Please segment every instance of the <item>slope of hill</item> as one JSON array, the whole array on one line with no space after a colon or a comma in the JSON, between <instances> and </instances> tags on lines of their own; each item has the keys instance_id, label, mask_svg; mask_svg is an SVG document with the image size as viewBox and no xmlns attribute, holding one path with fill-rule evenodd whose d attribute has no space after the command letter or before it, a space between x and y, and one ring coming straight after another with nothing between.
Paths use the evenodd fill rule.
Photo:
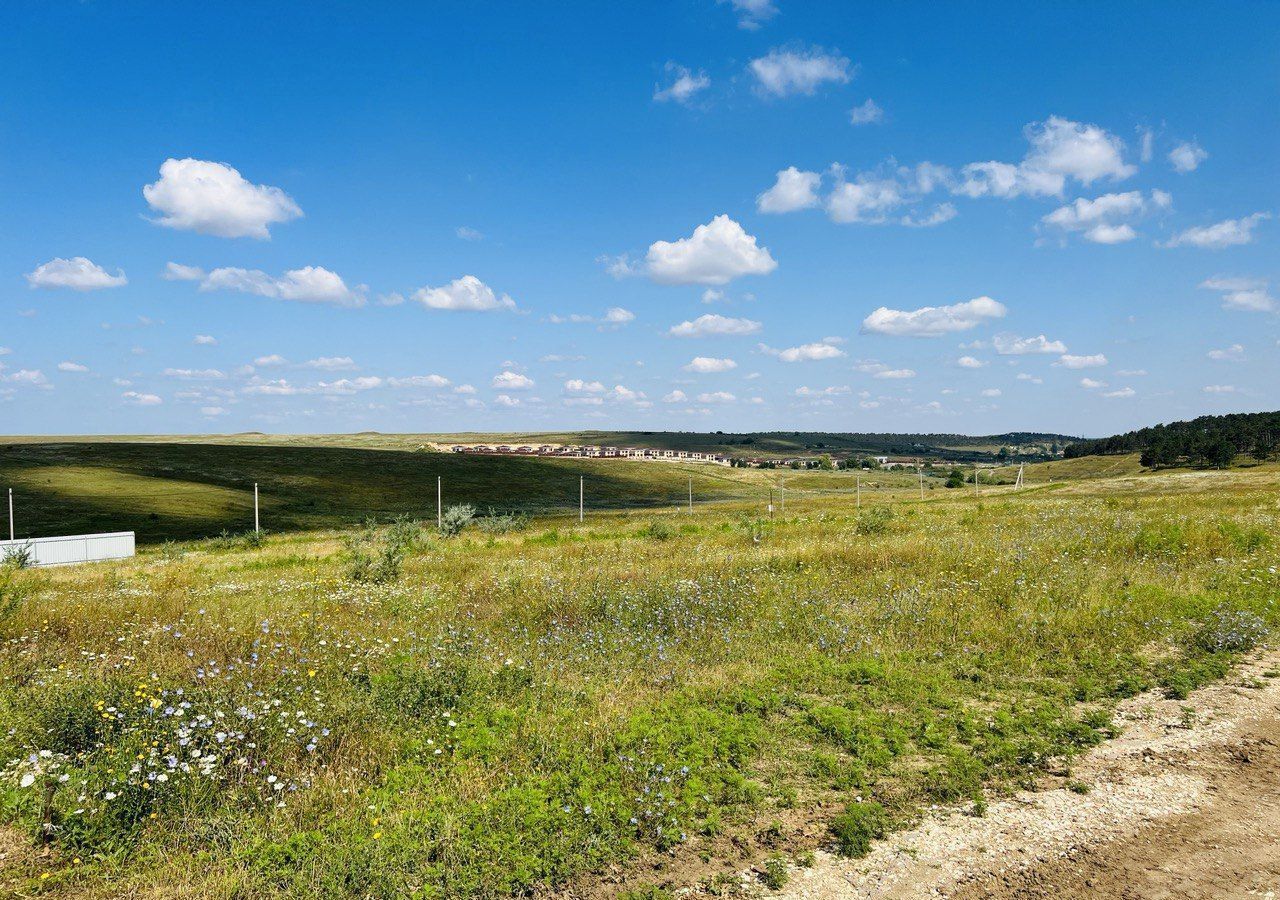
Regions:
<instances>
[{"instance_id":1,"label":"slope of hill","mask_svg":"<svg viewBox=\"0 0 1280 900\"><path fill-rule=\"evenodd\" d=\"M1227 465L1239 454L1250 454L1259 460L1274 456L1280 446L1280 411L1198 417L1191 420L1158 425L1104 438L1076 442L1065 449L1064 455L1068 458L1141 452L1143 465L1156 466L1174 465L1184 462L1200 465Z\"/></svg>"}]
</instances>

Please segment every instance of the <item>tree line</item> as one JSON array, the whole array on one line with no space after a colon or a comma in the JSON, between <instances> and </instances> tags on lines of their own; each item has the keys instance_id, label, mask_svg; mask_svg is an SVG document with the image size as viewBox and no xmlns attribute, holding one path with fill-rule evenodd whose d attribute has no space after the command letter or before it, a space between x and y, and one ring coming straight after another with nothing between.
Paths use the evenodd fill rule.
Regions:
<instances>
[{"instance_id":1,"label":"tree line","mask_svg":"<svg viewBox=\"0 0 1280 900\"><path fill-rule=\"evenodd\" d=\"M1094 455L1110 455L1140 452L1142 465L1150 467L1184 465L1226 467L1240 454L1248 454L1259 460L1273 458L1280 447L1280 411L1207 416L1148 427L1109 437L1073 443L1065 448L1063 457L1070 458Z\"/></svg>"}]
</instances>

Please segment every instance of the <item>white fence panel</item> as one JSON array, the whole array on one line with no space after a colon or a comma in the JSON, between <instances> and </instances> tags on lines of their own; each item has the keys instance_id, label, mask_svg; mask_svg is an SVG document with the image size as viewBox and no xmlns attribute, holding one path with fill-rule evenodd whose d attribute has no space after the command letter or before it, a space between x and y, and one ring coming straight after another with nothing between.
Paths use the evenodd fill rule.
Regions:
<instances>
[{"instance_id":1,"label":"white fence panel","mask_svg":"<svg viewBox=\"0 0 1280 900\"><path fill-rule=\"evenodd\" d=\"M85 535L49 537L0 541L0 558L10 552L10 548L27 550L31 555L31 565L40 567L128 558L135 554L135 532L119 532Z\"/></svg>"}]
</instances>

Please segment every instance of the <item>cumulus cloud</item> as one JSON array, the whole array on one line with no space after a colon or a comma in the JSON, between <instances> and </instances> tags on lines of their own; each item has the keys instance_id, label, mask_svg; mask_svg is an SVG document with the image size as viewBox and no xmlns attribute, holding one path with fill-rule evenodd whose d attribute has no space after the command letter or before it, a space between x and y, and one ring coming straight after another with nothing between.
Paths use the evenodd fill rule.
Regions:
<instances>
[{"instance_id":1,"label":"cumulus cloud","mask_svg":"<svg viewBox=\"0 0 1280 900\"><path fill-rule=\"evenodd\" d=\"M1201 162L1208 158L1209 154L1194 141L1187 141L1179 144L1172 149L1168 155L1170 163L1176 172L1184 174L1191 172L1198 168Z\"/></svg>"},{"instance_id":2,"label":"cumulus cloud","mask_svg":"<svg viewBox=\"0 0 1280 900\"><path fill-rule=\"evenodd\" d=\"M739 28L746 30L758 30L763 24L777 15L779 10L773 0L716 0L721 4L729 4L737 15Z\"/></svg>"},{"instance_id":3,"label":"cumulus cloud","mask_svg":"<svg viewBox=\"0 0 1280 900\"><path fill-rule=\"evenodd\" d=\"M1243 345L1237 343L1225 348L1218 348L1212 349L1206 354L1208 358L1215 361L1232 362L1239 362L1245 360L1245 351Z\"/></svg>"},{"instance_id":4,"label":"cumulus cloud","mask_svg":"<svg viewBox=\"0 0 1280 900\"><path fill-rule=\"evenodd\" d=\"M1252 243L1254 239L1254 229L1262 222L1271 218L1271 214L1267 212L1259 212L1242 218L1225 220L1212 225L1193 227L1180 232L1163 245L1167 247L1189 246L1205 249L1222 249L1228 247Z\"/></svg>"},{"instance_id":5,"label":"cumulus cloud","mask_svg":"<svg viewBox=\"0 0 1280 900\"><path fill-rule=\"evenodd\" d=\"M1216 276L1205 280L1199 285L1202 288L1221 292L1223 309L1253 312L1271 312L1277 308L1276 302L1269 294L1267 281L1263 279L1228 276Z\"/></svg>"},{"instance_id":6,"label":"cumulus cloud","mask_svg":"<svg viewBox=\"0 0 1280 900\"><path fill-rule=\"evenodd\" d=\"M1086 377L1082 377L1079 382L1082 387L1089 390L1094 390L1106 387L1106 383Z\"/></svg>"},{"instance_id":7,"label":"cumulus cloud","mask_svg":"<svg viewBox=\"0 0 1280 900\"><path fill-rule=\"evenodd\" d=\"M726 403L736 401L735 395L731 393L723 391L700 393L697 398L698 402L705 403Z\"/></svg>"},{"instance_id":8,"label":"cumulus cloud","mask_svg":"<svg viewBox=\"0 0 1280 900\"><path fill-rule=\"evenodd\" d=\"M1239 389L1232 385L1208 385L1202 389L1204 393L1213 394L1226 394L1237 393Z\"/></svg>"},{"instance_id":9,"label":"cumulus cloud","mask_svg":"<svg viewBox=\"0 0 1280 900\"><path fill-rule=\"evenodd\" d=\"M139 406L152 406L159 405L163 402L161 397L155 394L149 393L142 393L130 390L122 393L121 397L127 404Z\"/></svg>"},{"instance_id":10,"label":"cumulus cloud","mask_svg":"<svg viewBox=\"0 0 1280 900\"><path fill-rule=\"evenodd\" d=\"M1108 360L1104 354L1081 355L1063 354L1054 365L1070 369L1078 369L1102 367L1108 365Z\"/></svg>"},{"instance_id":11,"label":"cumulus cloud","mask_svg":"<svg viewBox=\"0 0 1280 900\"><path fill-rule=\"evenodd\" d=\"M151 221L167 227L223 237L251 237L263 240L270 238L269 226L302 217L302 209L280 188L250 183L234 168L226 164L187 158L180 160L170 158L161 165L159 180L142 188L147 203L161 216Z\"/></svg>"},{"instance_id":12,"label":"cumulus cloud","mask_svg":"<svg viewBox=\"0 0 1280 900\"><path fill-rule=\"evenodd\" d=\"M817 192L823 178L819 173L799 170L794 165L778 172L774 186L757 196L757 210L763 213L786 213L817 206L820 202Z\"/></svg>"},{"instance_id":13,"label":"cumulus cloud","mask_svg":"<svg viewBox=\"0 0 1280 900\"><path fill-rule=\"evenodd\" d=\"M582 314L571 314L567 316L551 315L547 320L553 324L574 323L589 323L601 326L600 330L620 327L632 321L636 318L635 314L629 310L619 307L610 307L603 316L599 317Z\"/></svg>"},{"instance_id":14,"label":"cumulus cloud","mask_svg":"<svg viewBox=\"0 0 1280 900\"><path fill-rule=\"evenodd\" d=\"M664 403L682 403L687 402L688 398L684 392L678 389L671 391L662 398Z\"/></svg>"},{"instance_id":15,"label":"cumulus cloud","mask_svg":"<svg viewBox=\"0 0 1280 900\"><path fill-rule=\"evenodd\" d=\"M795 395L801 397L829 397L851 393L851 387L844 385L834 385L823 388L811 388L807 386L802 386L794 390Z\"/></svg>"},{"instance_id":16,"label":"cumulus cloud","mask_svg":"<svg viewBox=\"0 0 1280 900\"><path fill-rule=\"evenodd\" d=\"M877 123L883 121L883 109L870 98L849 111L850 123L855 126Z\"/></svg>"},{"instance_id":17,"label":"cumulus cloud","mask_svg":"<svg viewBox=\"0 0 1280 900\"><path fill-rule=\"evenodd\" d=\"M310 368L332 371L353 370L359 368L351 357L318 357L307 362L306 366Z\"/></svg>"},{"instance_id":18,"label":"cumulus cloud","mask_svg":"<svg viewBox=\"0 0 1280 900\"><path fill-rule=\"evenodd\" d=\"M956 362L957 366L968 369L979 369L989 364L972 356L967 355L959 358Z\"/></svg>"},{"instance_id":19,"label":"cumulus cloud","mask_svg":"<svg viewBox=\"0 0 1280 900\"><path fill-rule=\"evenodd\" d=\"M686 284L723 285L735 278L747 275L767 275L778 266L767 249L759 246L755 237L746 233L741 225L726 215L717 215L710 223L697 226L691 236L673 241L656 241L649 247L646 259L647 274L655 281L664 284Z\"/></svg>"},{"instance_id":20,"label":"cumulus cloud","mask_svg":"<svg viewBox=\"0 0 1280 900\"><path fill-rule=\"evenodd\" d=\"M1103 393L1102 396L1111 399L1122 399L1134 397L1136 395L1136 391L1130 387L1124 387L1113 391Z\"/></svg>"},{"instance_id":21,"label":"cumulus cloud","mask_svg":"<svg viewBox=\"0 0 1280 900\"><path fill-rule=\"evenodd\" d=\"M1153 191L1149 202L1139 190L1122 193L1110 193L1092 199L1080 198L1042 217L1042 223L1065 232L1080 232L1087 241L1103 244L1116 244L1134 239L1138 235L1130 223L1152 209L1167 209L1172 204L1170 195L1162 191Z\"/></svg>"},{"instance_id":22,"label":"cumulus cloud","mask_svg":"<svg viewBox=\"0 0 1280 900\"><path fill-rule=\"evenodd\" d=\"M203 292L226 290L297 302L322 303L351 308L363 306L366 302L366 288L362 285L350 289L338 274L319 266L307 266L302 268L288 271L282 276L273 276L262 271L231 267L217 268L205 274L198 269L199 275L180 280L199 280L198 289Z\"/></svg>"},{"instance_id":23,"label":"cumulus cloud","mask_svg":"<svg viewBox=\"0 0 1280 900\"><path fill-rule=\"evenodd\" d=\"M254 365L261 367L269 367L278 366L286 364L287 360L279 354L271 354L258 357L254 360Z\"/></svg>"},{"instance_id":24,"label":"cumulus cloud","mask_svg":"<svg viewBox=\"0 0 1280 900\"><path fill-rule=\"evenodd\" d=\"M82 291L119 287L127 284L127 279L122 269L117 269L115 276L85 257L78 256L70 258L56 258L40 265L25 276L30 288L35 289L61 288Z\"/></svg>"},{"instance_id":25,"label":"cumulus cloud","mask_svg":"<svg viewBox=\"0 0 1280 900\"><path fill-rule=\"evenodd\" d=\"M413 299L430 309L461 311L480 311L513 310L517 308L512 298L505 294L498 296L493 289L473 275L466 275L443 286L437 287L423 287L413 293Z\"/></svg>"},{"instance_id":26,"label":"cumulus cloud","mask_svg":"<svg viewBox=\"0 0 1280 900\"><path fill-rule=\"evenodd\" d=\"M994 398L1002 395L1002 391L997 388L989 388L981 391L981 396L989 398Z\"/></svg>"},{"instance_id":27,"label":"cumulus cloud","mask_svg":"<svg viewBox=\"0 0 1280 900\"><path fill-rule=\"evenodd\" d=\"M781 361L789 363L804 361L812 361L844 357L846 353L837 346L837 341L833 339L825 339L820 341L783 349L772 348L764 344L758 345L758 349L763 353L777 357Z\"/></svg>"},{"instance_id":28,"label":"cumulus cloud","mask_svg":"<svg viewBox=\"0 0 1280 900\"><path fill-rule=\"evenodd\" d=\"M971 329L987 322L1004 317L1007 313L1007 307L986 295L966 301L946 306L924 307L910 311L880 307L865 318L862 324L862 332L897 336L932 337Z\"/></svg>"},{"instance_id":29,"label":"cumulus cloud","mask_svg":"<svg viewBox=\"0 0 1280 900\"><path fill-rule=\"evenodd\" d=\"M82 364L71 361L66 361L58 363L57 367L59 371L71 373L87 373L90 369Z\"/></svg>"},{"instance_id":30,"label":"cumulus cloud","mask_svg":"<svg viewBox=\"0 0 1280 900\"><path fill-rule=\"evenodd\" d=\"M198 334L193 339L193 344L204 346L215 346L218 342L216 338L210 335Z\"/></svg>"},{"instance_id":31,"label":"cumulus cloud","mask_svg":"<svg viewBox=\"0 0 1280 900\"><path fill-rule=\"evenodd\" d=\"M496 389L507 390L526 390L531 389L535 386L535 382L526 376L509 370L505 370L492 379L491 386Z\"/></svg>"},{"instance_id":32,"label":"cumulus cloud","mask_svg":"<svg viewBox=\"0 0 1280 900\"><path fill-rule=\"evenodd\" d=\"M201 415L210 418L226 415L229 411L224 408L219 406L205 406L200 408Z\"/></svg>"},{"instance_id":33,"label":"cumulus cloud","mask_svg":"<svg viewBox=\"0 0 1280 900\"><path fill-rule=\"evenodd\" d=\"M681 104L689 104L696 95L710 86L712 80L702 71L695 72L670 60L664 68L671 81L665 86L655 85L653 99L658 102L673 102Z\"/></svg>"},{"instance_id":34,"label":"cumulus cloud","mask_svg":"<svg viewBox=\"0 0 1280 900\"><path fill-rule=\"evenodd\" d=\"M564 388L566 392L576 394L599 394L605 391L604 385L598 381L594 381L588 382L581 379L571 379L564 382Z\"/></svg>"},{"instance_id":35,"label":"cumulus cloud","mask_svg":"<svg viewBox=\"0 0 1280 900\"><path fill-rule=\"evenodd\" d=\"M1024 338L1010 334L998 334L993 339L992 344L997 353L1001 355L1066 354L1067 348L1063 342L1056 340L1050 340L1043 334L1028 338Z\"/></svg>"},{"instance_id":36,"label":"cumulus cloud","mask_svg":"<svg viewBox=\"0 0 1280 900\"><path fill-rule=\"evenodd\" d=\"M734 336L748 335L758 332L762 327L760 322L744 318L735 318L712 314L705 314L691 321L685 321L670 328L668 333L672 336L679 337Z\"/></svg>"},{"instance_id":37,"label":"cumulus cloud","mask_svg":"<svg viewBox=\"0 0 1280 900\"><path fill-rule=\"evenodd\" d=\"M1031 147L1019 164L994 161L976 162L963 167L955 191L969 197L992 197L1008 199L1019 196L1060 196L1069 178L1087 186L1101 179L1119 181L1137 172L1137 167L1123 161L1124 142L1099 126L1072 121L1058 116L1052 116L1045 121L1027 125L1023 132Z\"/></svg>"},{"instance_id":38,"label":"cumulus cloud","mask_svg":"<svg viewBox=\"0 0 1280 900\"><path fill-rule=\"evenodd\" d=\"M886 222L889 214L907 202L903 186L895 177L865 172L859 174L851 181L846 178L843 167L836 166L832 169L836 182L825 202L827 212L832 221L839 223L863 222L876 224Z\"/></svg>"},{"instance_id":39,"label":"cumulus cloud","mask_svg":"<svg viewBox=\"0 0 1280 900\"><path fill-rule=\"evenodd\" d=\"M699 356L694 358L683 367L685 370L701 374L726 372L737 367L737 363L733 359L708 357Z\"/></svg>"},{"instance_id":40,"label":"cumulus cloud","mask_svg":"<svg viewBox=\"0 0 1280 900\"><path fill-rule=\"evenodd\" d=\"M808 48L775 48L766 55L750 61L748 68L757 81L757 88L763 95L780 98L799 94L811 95L824 84L841 84L849 82L851 64L847 58L816 46Z\"/></svg>"},{"instance_id":41,"label":"cumulus cloud","mask_svg":"<svg viewBox=\"0 0 1280 900\"><path fill-rule=\"evenodd\" d=\"M166 368L162 371L163 376L183 380L219 380L225 378L225 373L217 369Z\"/></svg>"},{"instance_id":42,"label":"cumulus cloud","mask_svg":"<svg viewBox=\"0 0 1280 900\"><path fill-rule=\"evenodd\" d=\"M387 385L393 388L427 388L438 389L447 387L451 385L450 379L437 374L428 374L399 377L391 377L386 380ZM455 389L454 393L468 393L464 389L470 386L464 385Z\"/></svg>"},{"instance_id":43,"label":"cumulus cloud","mask_svg":"<svg viewBox=\"0 0 1280 900\"><path fill-rule=\"evenodd\" d=\"M482 241L484 238L484 234L475 228L468 226L460 226L455 229L455 233L458 238L464 240L474 242Z\"/></svg>"}]
</instances>

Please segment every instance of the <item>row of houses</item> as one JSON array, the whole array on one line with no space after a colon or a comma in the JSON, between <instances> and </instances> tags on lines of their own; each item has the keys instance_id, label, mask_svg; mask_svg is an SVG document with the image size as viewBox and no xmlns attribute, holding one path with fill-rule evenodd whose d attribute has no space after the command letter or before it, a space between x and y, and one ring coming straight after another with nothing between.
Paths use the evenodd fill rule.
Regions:
<instances>
[{"instance_id":1,"label":"row of houses","mask_svg":"<svg viewBox=\"0 0 1280 900\"><path fill-rule=\"evenodd\" d=\"M457 445L449 448L455 453L559 457L566 458L621 458L666 461L693 461L729 465L729 457L709 452L586 445L517 445L499 444Z\"/></svg>"}]
</instances>

